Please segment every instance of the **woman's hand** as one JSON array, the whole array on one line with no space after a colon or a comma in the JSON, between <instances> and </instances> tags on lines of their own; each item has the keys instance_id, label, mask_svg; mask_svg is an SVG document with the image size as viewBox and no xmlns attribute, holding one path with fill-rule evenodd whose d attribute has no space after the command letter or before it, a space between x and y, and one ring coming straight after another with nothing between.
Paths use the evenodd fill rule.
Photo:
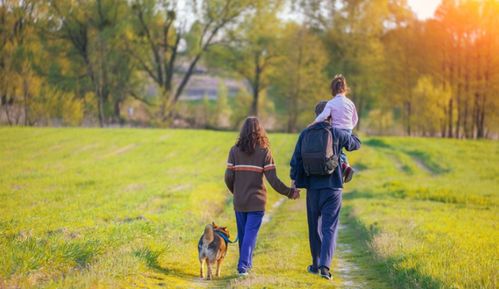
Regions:
<instances>
[{"instance_id":1,"label":"woman's hand","mask_svg":"<svg viewBox=\"0 0 499 289\"><path fill-rule=\"evenodd\" d=\"M290 198L294 200L299 199L300 197L300 190L295 188L293 188L294 190Z\"/></svg>"}]
</instances>

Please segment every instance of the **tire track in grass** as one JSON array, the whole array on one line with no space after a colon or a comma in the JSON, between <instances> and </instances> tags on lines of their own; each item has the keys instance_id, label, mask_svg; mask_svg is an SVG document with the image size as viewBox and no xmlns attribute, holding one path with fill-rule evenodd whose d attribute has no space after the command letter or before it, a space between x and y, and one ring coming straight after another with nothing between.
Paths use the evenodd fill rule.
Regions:
<instances>
[{"instance_id":1,"label":"tire track in grass","mask_svg":"<svg viewBox=\"0 0 499 289\"><path fill-rule=\"evenodd\" d=\"M421 159L415 156L412 156L412 158L417 167L423 172L429 175L431 175L433 174L433 170Z\"/></svg>"}]
</instances>

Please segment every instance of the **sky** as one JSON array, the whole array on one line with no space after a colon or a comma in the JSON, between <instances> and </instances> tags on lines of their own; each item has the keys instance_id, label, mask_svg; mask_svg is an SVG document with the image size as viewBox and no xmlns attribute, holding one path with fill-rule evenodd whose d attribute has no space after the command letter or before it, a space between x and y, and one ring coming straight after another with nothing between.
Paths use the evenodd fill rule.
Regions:
<instances>
[{"instance_id":1,"label":"sky","mask_svg":"<svg viewBox=\"0 0 499 289\"><path fill-rule=\"evenodd\" d=\"M411 8L416 14L419 19L426 19L432 17L437 7L440 3L442 1L438 0L408 0L408 3Z\"/></svg>"},{"instance_id":2,"label":"sky","mask_svg":"<svg viewBox=\"0 0 499 289\"><path fill-rule=\"evenodd\" d=\"M416 14L416 15L420 20L424 20L433 17L435 11L437 7L441 2L441 0L406 0L411 8ZM289 19L300 21L297 17L300 18L297 15L286 10L281 13L280 17L285 20L291 20ZM187 6L188 6L187 1L178 1L179 8L181 14L189 15L189 12L186 12ZM192 21L187 20L185 24L189 27L192 23ZM187 17L185 18L193 20L192 17Z\"/></svg>"}]
</instances>

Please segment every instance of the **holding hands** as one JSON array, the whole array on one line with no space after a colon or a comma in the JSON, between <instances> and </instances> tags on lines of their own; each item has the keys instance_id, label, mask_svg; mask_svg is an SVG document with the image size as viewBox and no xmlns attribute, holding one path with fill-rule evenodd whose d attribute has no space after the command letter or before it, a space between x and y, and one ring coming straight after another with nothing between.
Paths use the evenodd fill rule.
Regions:
<instances>
[{"instance_id":1,"label":"holding hands","mask_svg":"<svg viewBox=\"0 0 499 289\"><path fill-rule=\"evenodd\" d=\"M293 192L289 198L295 200L300 198L300 190L296 188L294 180L292 180L291 187L293 190Z\"/></svg>"}]
</instances>

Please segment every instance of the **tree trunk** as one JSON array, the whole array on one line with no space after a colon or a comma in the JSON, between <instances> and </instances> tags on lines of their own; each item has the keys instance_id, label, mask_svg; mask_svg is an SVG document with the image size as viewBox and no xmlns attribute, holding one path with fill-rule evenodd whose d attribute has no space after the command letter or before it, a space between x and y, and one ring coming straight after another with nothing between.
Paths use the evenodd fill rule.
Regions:
<instances>
[{"instance_id":1,"label":"tree trunk","mask_svg":"<svg viewBox=\"0 0 499 289\"><path fill-rule=\"evenodd\" d=\"M407 117L406 124L406 134L409 136L411 136L412 132L411 122L412 112L412 106L410 101L406 101L406 113Z\"/></svg>"},{"instance_id":2,"label":"tree trunk","mask_svg":"<svg viewBox=\"0 0 499 289\"><path fill-rule=\"evenodd\" d=\"M453 100L452 95L450 101L449 99L448 112L448 131L447 129L448 134L447 136L448 138L452 138L453 136Z\"/></svg>"},{"instance_id":3,"label":"tree trunk","mask_svg":"<svg viewBox=\"0 0 499 289\"><path fill-rule=\"evenodd\" d=\"M262 70L260 66L260 53L256 53L255 56L255 72L253 84L253 97L252 101L250 114L256 116L258 116L258 105L259 99L260 85L260 81Z\"/></svg>"},{"instance_id":4,"label":"tree trunk","mask_svg":"<svg viewBox=\"0 0 499 289\"><path fill-rule=\"evenodd\" d=\"M13 126L13 122L10 116L8 105L6 105L4 106L7 119L9 126Z\"/></svg>"},{"instance_id":5,"label":"tree trunk","mask_svg":"<svg viewBox=\"0 0 499 289\"><path fill-rule=\"evenodd\" d=\"M444 117L441 119L440 124L440 137L445 137L446 133L446 126L445 119L445 115L447 115L447 109L445 105L444 105L443 109L444 113Z\"/></svg>"},{"instance_id":6,"label":"tree trunk","mask_svg":"<svg viewBox=\"0 0 499 289\"><path fill-rule=\"evenodd\" d=\"M114 102L113 111L114 117L116 122L121 126L124 124L124 120L121 116L121 109L122 97Z\"/></svg>"},{"instance_id":7,"label":"tree trunk","mask_svg":"<svg viewBox=\"0 0 499 289\"><path fill-rule=\"evenodd\" d=\"M30 124L29 121L29 105L28 101L29 97L29 85L26 79L24 79L23 82L23 96L24 106L23 104L24 112L24 125L27 126Z\"/></svg>"},{"instance_id":8,"label":"tree trunk","mask_svg":"<svg viewBox=\"0 0 499 289\"><path fill-rule=\"evenodd\" d=\"M104 101L101 90L98 88L97 88L98 106L98 111L99 123L100 127L104 127L105 120L104 111Z\"/></svg>"},{"instance_id":9,"label":"tree trunk","mask_svg":"<svg viewBox=\"0 0 499 289\"><path fill-rule=\"evenodd\" d=\"M82 53L83 58L87 68L87 74L91 81L94 87L95 98L96 96L97 98L98 115L99 125L100 127L104 127L104 118L103 105L104 107L103 101L97 80L91 63L89 58L87 54Z\"/></svg>"},{"instance_id":10,"label":"tree trunk","mask_svg":"<svg viewBox=\"0 0 499 289\"><path fill-rule=\"evenodd\" d=\"M258 116L258 111L259 93L259 89L258 84L255 84L253 87L253 97L251 107L250 114L254 116ZM258 81L259 75L257 75L255 81Z\"/></svg>"},{"instance_id":11,"label":"tree trunk","mask_svg":"<svg viewBox=\"0 0 499 289\"><path fill-rule=\"evenodd\" d=\"M477 139L477 133L479 121L479 110L480 112L479 105L479 99L480 97L478 92L476 92L473 104L472 118L473 118L472 130L473 138Z\"/></svg>"},{"instance_id":12,"label":"tree trunk","mask_svg":"<svg viewBox=\"0 0 499 289\"><path fill-rule=\"evenodd\" d=\"M478 129L477 138L484 138L485 134L484 123L485 125L485 92L482 97L482 101L481 106L479 117Z\"/></svg>"},{"instance_id":13,"label":"tree trunk","mask_svg":"<svg viewBox=\"0 0 499 289\"><path fill-rule=\"evenodd\" d=\"M469 119L469 100L471 96L470 93L470 74L469 59L471 56L469 52L468 46L466 41L465 53L464 74L464 106L463 123L464 137L466 138L470 138Z\"/></svg>"}]
</instances>

